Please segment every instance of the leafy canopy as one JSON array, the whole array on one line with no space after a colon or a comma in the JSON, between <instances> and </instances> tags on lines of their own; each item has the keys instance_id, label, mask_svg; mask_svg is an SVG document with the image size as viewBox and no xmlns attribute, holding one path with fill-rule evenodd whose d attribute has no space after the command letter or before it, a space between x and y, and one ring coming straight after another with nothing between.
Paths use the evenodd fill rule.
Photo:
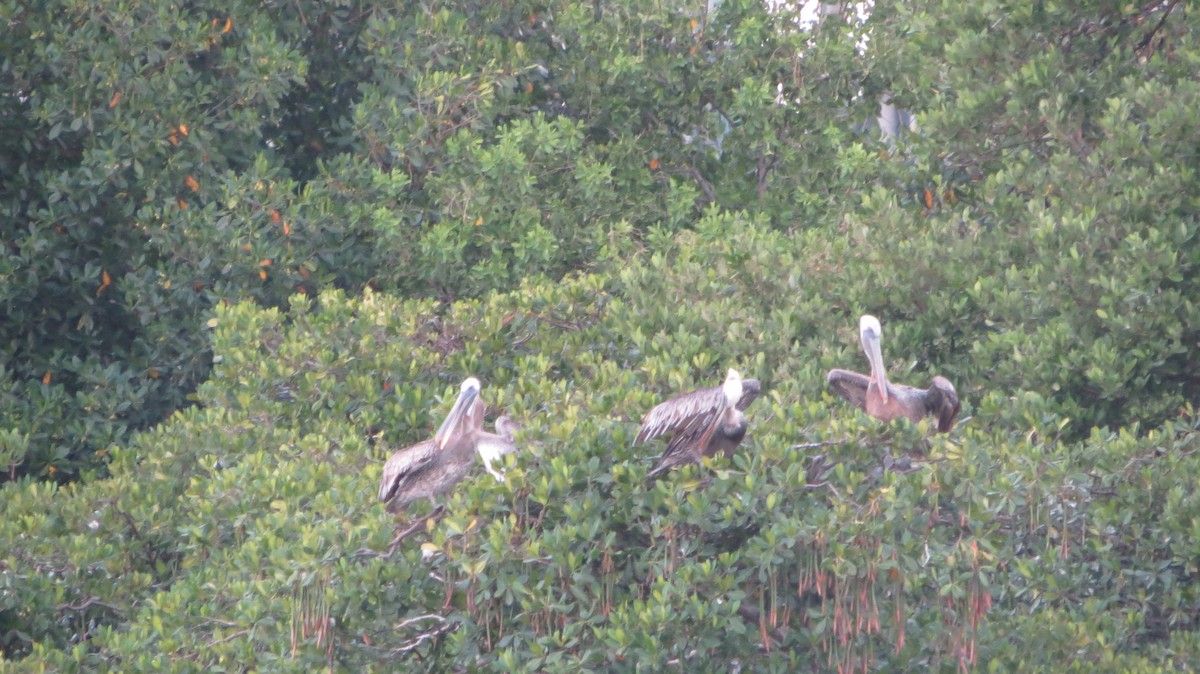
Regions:
<instances>
[{"instance_id":1,"label":"leafy canopy","mask_svg":"<svg viewBox=\"0 0 1200 674\"><path fill-rule=\"evenodd\" d=\"M0 0L8 32L0 45L0 207L4 212L0 465L6 468L0 524L0 671L445 670L819 670L1172 671L1200 658L1197 624L1197 355L1197 50L1193 16L1177 3L898 3L806 24L796 7L727 0L707 10L648 3L524 3L205 5L66 3L37 12ZM454 491L446 515L393 548L394 523L373 497L388 452L429 437L467 374L481 377L492 418L502 410L526 424L502 485L478 469ZM630 447L639 417L665 396L716 383L730 365L764 383L743 453L645 483L660 446ZM829 367L866 368L854 334L858 314L880 316L891 378L920 386L939 373L954 381L967 406L956 431L926 439L929 423L881 425L830 396L822 381ZM884 93L917 116L917 128L888 143L869 127Z\"/></svg>"}]
</instances>

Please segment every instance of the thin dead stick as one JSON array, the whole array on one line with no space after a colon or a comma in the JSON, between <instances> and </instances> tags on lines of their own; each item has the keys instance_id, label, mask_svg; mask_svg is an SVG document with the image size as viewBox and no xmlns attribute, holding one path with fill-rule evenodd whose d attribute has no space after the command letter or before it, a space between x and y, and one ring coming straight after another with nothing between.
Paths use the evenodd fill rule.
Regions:
<instances>
[{"instance_id":1,"label":"thin dead stick","mask_svg":"<svg viewBox=\"0 0 1200 674\"><path fill-rule=\"evenodd\" d=\"M838 440L831 440L816 442L798 444L790 446L790 449L812 449L846 443L849 438L843 438Z\"/></svg>"},{"instance_id":2,"label":"thin dead stick","mask_svg":"<svg viewBox=\"0 0 1200 674\"><path fill-rule=\"evenodd\" d=\"M389 544L388 551L384 557L390 557L407 537L424 527L429 520L442 515L445 510L445 506L439 506L428 515L415 521L409 526L395 536Z\"/></svg>"}]
</instances>

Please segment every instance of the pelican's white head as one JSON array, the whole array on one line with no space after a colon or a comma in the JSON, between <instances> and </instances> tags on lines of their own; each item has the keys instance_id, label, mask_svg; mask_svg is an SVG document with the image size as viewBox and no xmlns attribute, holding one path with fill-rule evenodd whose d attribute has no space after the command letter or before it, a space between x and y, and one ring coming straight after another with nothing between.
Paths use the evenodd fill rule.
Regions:
<instances>
[{"instance_id":1,"label":"pelican's white head","mask_svg":"<svg viewBox=\"0 0 1200 674\"><path fill-rule=\"evenodd\" d=\"M876 339L880 339L882 335L882 330L881 325L877 318L871 315L863 315L860 319L860 339L865 345L869 338L868 333Z\"/></svg>"},{"instance_id":2,"label":"pelican's white head","mask_svg":"<svg viewBox=\"0 0 1200 674\"><path fill-rule=\"evenodd\" d=\"M472 399L473 402L466 409L464 413L464 418L468 425L479 426L482 422L484 412L486 407L479 395L481 391L481 383L476 377L469 377L463 381L460 387L460 396L466 396Z\"/></svg>"},{"instance_id":3,"label":"pelican's white head","mask_svg":"<svg viewBox=\"0 0 1200 674\"><path fill-rule=\"evenodd\" d=\"M743 390L741 375L735 370L730 367L727 372L727 376L723 384L723 391L728 404L731 406L735 406L742 396Z\"/></svg>"}]
</instances>

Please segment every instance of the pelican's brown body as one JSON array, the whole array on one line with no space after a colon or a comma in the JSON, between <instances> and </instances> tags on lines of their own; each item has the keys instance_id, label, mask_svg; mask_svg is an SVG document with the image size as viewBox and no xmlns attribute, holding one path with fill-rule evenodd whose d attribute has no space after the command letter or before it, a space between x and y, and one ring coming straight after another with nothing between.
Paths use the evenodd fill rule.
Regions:
<instances>
[{"instance_id":1,"label":"pelican's brown body","mask_svg":"<svg viewBox=\"0 0 1200 674\"><path fill-rule=\"evenodd\" d=\"M500 434L486 432L482 428L485 406L479 397L480 385L478 380L472 377L463 382L458 398L434 438L395 452L385 464L379 492L379 500L387 503L388 512L398 512L414 501L428 498L433 501L460 481L470 472L477 452L483 453L484 448L497 455L514 451L508 418L502 417L506 424L501 428L501 420L496 420Z\"/></svg>"},{"instance_id":2,"label":"pelican's brown body","mask_svg":"<svg viewBox=\"0 0 1200 674\"><path fill-rule=\"evenodd\" d=\"M735 450L745 436L747 425L743 412L760 393L760 383L754 379L742 380L736 371L731 369L723 386L698 390L660 403L647 414L633 444L641 443L667 433L674 433L657 465L647 476L655 477L677 465L689 462L699 463L701 457L728 456Z\"/></svg>"},{"instance_id":3,"label":"pelican's brown body","mask_svg":"<svg viewBox=\"0 0 1200 674\"><path fill-rule=\"evenodd\" d=\"M938 432L949 432L953 427L961 410L961 405L954 387L945 377L935 376L929 388L923 389L892 383L887 380L881 353L881 326L873 316L865 315L860 319L860 338L871 365L871 375L867 375L834 368L828 373L827 382L836 393L877 419L888 421L903 417L915 423L928 416L936 418Z\"/></svg>"},{"instance_id":4,"label":"pelican's brown body","mask_svg":"<svg viewBox=\"0 0 1200 674\"><path fill-rule=\"evenodd\" d=\"M430 439L394 453L385 465L379 496L380 500L387 503L386 510L391 513L399 512L412 502L423 499L435 500L465 477L472 467L475 451L473 445L461 442L439 449L435 440Z\"/></svg>"}]
</instances>

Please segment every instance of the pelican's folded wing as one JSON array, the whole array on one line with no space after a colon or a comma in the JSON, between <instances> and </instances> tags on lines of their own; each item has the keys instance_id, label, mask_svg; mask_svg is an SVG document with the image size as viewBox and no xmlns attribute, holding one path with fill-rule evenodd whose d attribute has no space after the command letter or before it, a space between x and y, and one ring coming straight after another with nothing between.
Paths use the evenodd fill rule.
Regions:
<instances>
[{"instance_id":1,"label":"pelican's folded wing","mask_svg":"<svg viewBox=\"0 0 1200 674\"><path fill-rule=\"evenodd\" d=\"M723 392L717 389L721 396L721 406L689 417L676 424L673 430L673 434L655 468L647 475L652 479L675 466L690 462L699 462L714 433L721 422L722 416L730 410L725 404Z\"/></svg>"},{"instance_id":2,"label":"pelican's folded wing","mask_svg":"<svg viewBox=\"0 0 1200 674\"><path fill-rule=\"evenodd\" d=\"M686 429L703 428L709 426L716 415L723 411L726 404L725 395L721 387L713 387L692 392L663 402L653 408L644 418L639 432L634 441L636 445L667 433L680 433Z\"/></svg>"},{"instance_id":3,"label":"pelican's folded wing","mask_svg":"<svg viewBox=\"0 0 1200 674\"><path fill-rule=\"evenodd\" d=\"M938 419L938 431L944 433L951 432L962 409L955 387L945 378L941 376L935 376L931 385L928 398L931 412Z\"/></svg>"},{"instance_id":4,"label":"pelican's folded wing","mask_svg":"<svg viewBox=\"0 0 1200 674\"><path fill-rule=\"evenodd\" d=\"M439 450L434 440L427 440L417 444L393 453L384 466L379 492L379 501L384 502L391 500L404 485L427 469Z\"/></svg>"},{"instance_id":5,"label":"pelican's folded wing","mask_svg":"<svg viewBox=\"0 0 1200 674\"><path fill-rule=\"evenodd\" d=\"M859 373L838 369L831 369L827 376L827 382L832 390L838 395L861 409L866 410L866 395L868 384L870 380L868 376Z\"/></svg>"},{"instance_id":6,"label":"pelican's folded wing","mask_svg":"<svg viewBox=\"0 0 1200 674\"><path fill-rule=\"evenodd\" d=\"M691 462L699 463L701 458L701 452L699 448L707 435L711 435L712 423L706 426L702 424L695 424L677 432L672 436L665 450L656 463L655 468L648 472L647 479L653 479L665 473L674 467Z\"/></svg>"}]
</instances>

